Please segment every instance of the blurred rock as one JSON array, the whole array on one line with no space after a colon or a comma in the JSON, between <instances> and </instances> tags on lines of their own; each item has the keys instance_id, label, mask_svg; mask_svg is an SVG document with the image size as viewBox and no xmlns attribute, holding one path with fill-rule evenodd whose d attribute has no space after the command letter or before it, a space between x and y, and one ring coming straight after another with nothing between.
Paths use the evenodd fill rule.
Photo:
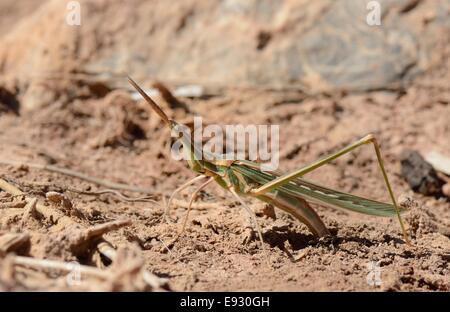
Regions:
<instances>
[{"instance_id":1,"label":"blurred rock","mask_svg":"<svg viewBox=\"0 0 450 312\"><path fill-rule=\"evenodd\" d=\"M422 156L418 152L410 150L404 150L401 154L400 158L401 160L401 173L412 189L414 191L426 195L436 195L441 194L441 189L444 182L438 177L436 172L432 166L424 160Z\"/></svg>"},{"instance_id":2,"label":"blurred rock","mask_svg":"<svg viewBox=\"0 0 450 312\"><path fill-rule=\"evenodd\" d=\"M157 1L132 0L125 2L118 0L81 0L81 26L70 26L64 21L68 12L65 1L54 0L45 2L34 14L22 20L0 40L0 74L4 77L18 78L22 85L21 92L27 95L22 104L25 108L44 105L58 97L59 78L48 81L49 74L57 73L70 80L70 75L83 74L89 79L101 74L112 80L121 80L126 85L125 73L139 79L157 79L174 83L188 83L234 85L298 86L313 91L328 91L337 89L358 90L393 88L403 83L441 59L440 41L450 36L449 0L423 1L411 7L409 0L380 0L382 19L380 26L369 26L365 20L370 11L366 7L366 1L328 0L309 1L305 0L224 1L192 0L174 2L161 0ZM27 88L44 79L52 85L51 91L36 87L28 94Z\"/></svg>"}]
</instances>

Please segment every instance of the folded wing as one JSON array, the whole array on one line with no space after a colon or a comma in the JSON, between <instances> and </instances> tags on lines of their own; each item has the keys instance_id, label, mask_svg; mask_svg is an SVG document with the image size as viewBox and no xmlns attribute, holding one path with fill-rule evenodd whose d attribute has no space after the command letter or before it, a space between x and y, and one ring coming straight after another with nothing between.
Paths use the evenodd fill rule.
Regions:
<instances>
[{"instance_id":1,"label":"folded wing","mask_svg":"<svg viewBox=\"0 0 450 312\"><path fill-rule=\"evenodd\" d=\"M325 206L341 208L370 215L389 217L396 216L396 208L391 204L385 203L346 193L327 188L301 178L298 178L278 188L288 194L297 197ZM247 181L261 185L269 182L282 174L277 172L269 173L258 170L256 166L238 165L232 165L232 169L240 173L249 180ZM400 206L400 212L405 211Z\"/></svg>"}]
</instances>

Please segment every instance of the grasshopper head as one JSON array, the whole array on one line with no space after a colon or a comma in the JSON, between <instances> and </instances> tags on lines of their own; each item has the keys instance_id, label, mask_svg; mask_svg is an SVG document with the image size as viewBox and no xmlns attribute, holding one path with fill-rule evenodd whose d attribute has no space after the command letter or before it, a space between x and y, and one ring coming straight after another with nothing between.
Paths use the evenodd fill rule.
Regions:
<instances>
[{"instance_id":1,"label":"grasshopper head","mask_svg":"<svg viewBox=\"0 0 450 312\"><path fill-rule=\"evenodd\" d=\"M191 133L190 128L186 126L168 118L168 117L160 107L138 86L136 82L129 77L128 78L130 83L142 96L146 101L152 108L160 117L164 122L171 130L171 136L181 141L186 158L191 169L197 172L202 172L202 168L201 163L197 159L195 151L200 152L196 150L191 137Z\"/></svg>"}]
</instances>

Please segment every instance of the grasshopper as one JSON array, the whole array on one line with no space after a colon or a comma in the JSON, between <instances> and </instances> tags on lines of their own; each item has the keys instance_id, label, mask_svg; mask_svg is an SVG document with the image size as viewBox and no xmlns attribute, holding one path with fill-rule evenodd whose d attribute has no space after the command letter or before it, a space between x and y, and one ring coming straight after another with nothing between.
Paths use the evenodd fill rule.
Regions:
<instances>
[{"instance_id":1,"label":"grasshopper","mask_svg":"<svg viewBox=\"0 0 450 312\"><path fill-rule=\"evenodd\" d=\"M198 181L205 180L191 196L182 228L175 240L182 234L186 226L190 209L198 194L202 190L209 184L214 181L230 192L248 213L256 228L259 238L264 249L262 234L254 213L241 197L250 196L272 205L287 212L306 225L315 236L322 237L331 235L329 231L317 213L309 206L308 201L321 205L341 208L365 214L386 217L397 216L406 244L410 243L401 215L405 209L397 204L394 194L385 169L377 141L372 134L367 135L342 149L328 156L324 157L290 173L284 173L277 171L262 171L260 163L246 160L237 160L227 161L209 156L199 159L195 155L204 155L205 151L198 151L185 126L170 119L163 111L129 76L129 83L137 90L173 133L178 133L185 153L188 153L188 166L199 175L188 181L175 190L170 197L164 214L167 219L171 203L175 195ZM302 178L306 174L366 144L373 144L379 166L387 189L393 204L385 203L361 197L324 187Z\"/></svg>"}]
</instances>

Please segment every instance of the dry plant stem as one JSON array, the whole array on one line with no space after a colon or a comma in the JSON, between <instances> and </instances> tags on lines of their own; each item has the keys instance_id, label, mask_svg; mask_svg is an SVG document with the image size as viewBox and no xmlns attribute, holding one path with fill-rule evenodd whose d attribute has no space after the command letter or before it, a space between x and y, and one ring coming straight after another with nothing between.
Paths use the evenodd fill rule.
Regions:
<instances>
[{"instance_id":1,"label":"dry plant stem","mask_svg":"<svg viewBox=\"0 0 450 312\"><path fill-rule=\"evenodd\" d=\"M66 273L70 273L74 269L72 264L64 262L52 260L42 259L38 259L27 257L17 256L13 256L13 260L15 265L24 266L33 268L38 269L47 269L61 271ZM92 267L81 265L77 266L79 273L84 275L98 278L107 279L109 275L108 272Z\"/></svg>"},{"instance_id":2,"label":"dry plant stem","mask_svg":"<svg viewBox=\"0 0 450 312\"><path fill-rule=\"evenodd\" d=\"M201 210L216 209L224 206L216 203L192 203L191 207L194 209ZM172 201L176 206L187 209L189 206L189 202L183 200L173 199Z\"/></svg>"},{"instance_id":3,"label":"dry plant stem","mask_svg":"<svg viewBox=\"0 0 450 312\"><path fill-rule=\"evenodd\" d=\"M66 191L84 195L88 195L97 196L105 194L111 194L121 200L128 202L149 202L159 204L155 199L159 195L150 195L135 197L130 197L123 194L117 190L111 189L101 189L97 191L89 191L81 190L71 187L67 187L67 188L54 185L54 184L46 182L21 182L21 185L41 186L52 187L57 187ZM5 207L7 208L9 207L5 203ZM23 207L26 203L25 201ZM0 208L2 207L0 204Z\"/></svg>"},{"instance_id":4,"label":"dry plant stem","mask_svg":"<svg viewBox=\"0 0 450 312\"><path fill-rule=\"evenodd\" d=\"M0 189L2 189L8 193L9 193L15 196L22 195L23 195L23 192L19 189L6 181L5 180L0 178Z\"/></svg>"},{"instance_id":5,"label":"dry plant stem","mask_svg":"<svg viewBox=\"0 0 450 312\"><path fill-rule=\"evenodd\" d=\"M5 160L0 160L0 164L6 165L19 166L26 166L37 169L58 173L77 178L103 186L111 189L122 190L133 192L142 193L146 193L150 194L152 191L149 189L129 185L120 183L117 183L89 176L80 172L73 170L52 165L37 164L35 163L21 162Z\"/></svg>"},{"instance_id":6,"label":"dry plant stem","mask_svg":"<svg viewBox=\"0 0 450 312\"><path fill-rule=\"evenodd\" d=\"M108 232L114 231L120 228L131 225L132 224L131 220L118 220L110 222L109 222L102 224L96 225L85 230L85 234L87 240L88 239L95 237L100 236Z\"/></svg>"},{"instance_id":7,"label":"dry plant stem","mask_svg":"<svg viewBox=\"0 0 450 312\"><path fill-rule=\"evenodd\" d=\"M167 279L157 277L157 276L147 271L143 271L143 277L147 284L156 290L168 289L167 280ZM117 253L115 249L107 242L103 241L104 242L100 242L97 246L97 250L111 261L113 262L116 257Z\"/></svg>"},{"instance_id":8,"label":"dry plant stem","mask_svg":"<svg viewBox=\"0 0 450 312\"><path fill-rule=\"evenodd\" d=\"M156 197L152 195L151 196L133 197L129 197L123 194L116 190L108 189L96 191L87 191L77 190L69 187L68 191L80 194L97 196L99 195L108 194L112 194L114 195L121 200L128 202L151 202L157 204L159 203L152 198Z\"/></svg>"}]
</instances>

